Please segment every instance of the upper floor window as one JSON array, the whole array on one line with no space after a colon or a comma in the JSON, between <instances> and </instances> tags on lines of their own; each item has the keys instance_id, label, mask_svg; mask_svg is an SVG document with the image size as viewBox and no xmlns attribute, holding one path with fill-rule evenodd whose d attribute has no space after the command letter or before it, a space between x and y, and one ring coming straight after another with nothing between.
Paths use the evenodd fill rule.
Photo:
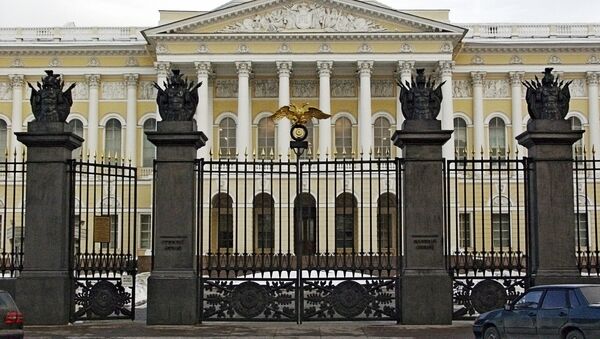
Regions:
<instances>
[{"instance_id":1,"label":"upper floor window","mask_svg":"<svg viewBox=\"0 0 600 339\"><path fill-rule=\"evenodd\" d=\"M105 126L105 155L111 157L116 158L120 157L122 153L121 148L121 131L122 127L120 121L114 118L109 120L108 120Z\"/></svg>"},{"instance_id":2,"label":"upper floor window","mask_svg":"<svg viewBox=\"0 0 600 339\"><path fill-rule=\"evenodd\" d=\"M382 117L378 117L374 123L374 157L379 158L385 158L390 157L391 153L391 140L390 129L391 125L389 119Z\"/></svg>"},{"instance_id":3,"label":"upper floor window","mask_svg":"<svg viewBox=\"0 0 600 339\"><path fill-rule=\"evenodd\" d=\"M145 133L143 133L143 148L142 153L143 151L142 167L153 167L153 162L156 156L156 148L148 139ZM145 121L143 125L143 132L150 131L156 131L157 123L155 119L151 118Z\"/></svg>"},{"instance_id":4,"label":"upper floor window","mask_svg":"<svg viewBox=\"0 0 600 339\"><path fill-rule=\"evenodd\" d=\"M234 159L236 156L236 124L233 118L226 117L219 124L219 153L220 157Z\"/></svg>"},{"instance_id":5,"label":"upper floor window","mask_svg":"<svg viewBox=\"0 0 600 339\"><path fill-rule=\"evenodd\" d=\"M352 158L352 124L349 118L343 117L339 117L335 122L335 149L337 154L336 157L339 158Z\"/></svg>"},{"instance_id":6,"label":"upper floor window","mask_svg":"<svg viewBox=\"0 0 600 339\"><path fill-rule=\"evenodd\" d=\"M265 117L265 118L260 119L258 123L257 154L260 159L270 159L272 153L276 158L275 141L275 126L273 120L269 118Z\"/></svg>"},{"instance_id":7,"label":"upper floor window","mask_svg":"<svg viewBox=\"0 0 600 339\"><path fill-rule=\"evenodd\" d=\"M68 124L71 126L73 133L80 137L84 138L84 130L83 123L81 120L77 119L72 119ZM74 150L73 149L72 157L75 158L81 157L82 148L78 148Z\"/></svg>"},{"instance_id":8,"label":"upper floor window","mask_svg":"<svg viewBox=\"0 0 600 339\"><path fill-rule=\"evenodd\" d=\"M496 160L505 159L506 157L506 128L505 123L500 117L495 117L490 121L489 126L489 137L490 159Z\"/></svg>"},{"instance_id":9,"label":"upper floor window","mask_svg":"<svg viewBox=\"0 0 600 339\"><path fill-rule=\"evenodd\" d=\"M456 160L463 160L467 158L467 125L466 121L462 118L454 118L454 144L456 155Z\"/></svg>"},{"instance_id":10,"label":"upper floor window","mask_svg":"<svg viewBox=\"0 0 600 339\"><path fill-rule=\"evenodd\" d=\"M9 152L8 147L8 130L6 121L0 119L0 161L6 161L6 157Z\"/></svg>"},{"instance_id":11,"label":"upper floor window","mask_svg":"<svg viewBox=\"0 0 600 339\"><path fill-rule=\"evenodd\" d=\"M573 158L577 160L581 160L584 158L583 149L584 145L583 144L583 138L581 138L573 144ZM580 119L576 117L573 116L568 119L570 121L572 130L583 130L583 127Z\"/></svg>"}]
</instances>

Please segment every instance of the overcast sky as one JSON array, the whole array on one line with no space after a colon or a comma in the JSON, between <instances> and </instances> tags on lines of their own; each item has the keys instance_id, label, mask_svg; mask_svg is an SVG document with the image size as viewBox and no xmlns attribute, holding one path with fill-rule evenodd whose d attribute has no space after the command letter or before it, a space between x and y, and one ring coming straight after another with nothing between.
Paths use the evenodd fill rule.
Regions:
<instances>
[{"instance_id":1,"label":"overcast sky","mask_svg":"<svg viewBox=\"0 0 600 339\"><path fill-rule=\"evenodd\" d=\"M77 26L155 26L159 19L158 9L193 10L203 11L213 9L229 0L0 0L0 27L60 26L73 21ZM596 23L600 22L600 0L378 0L382 3L398 9L449 9L451 21L455 23L488 22L561 22Z\"/></svg>"}]
</instances>

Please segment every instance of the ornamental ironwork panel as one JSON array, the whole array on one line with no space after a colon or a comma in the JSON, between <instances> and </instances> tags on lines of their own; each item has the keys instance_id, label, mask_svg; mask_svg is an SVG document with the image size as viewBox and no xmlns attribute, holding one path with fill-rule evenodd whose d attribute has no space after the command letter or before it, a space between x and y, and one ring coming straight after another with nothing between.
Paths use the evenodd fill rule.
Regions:
<instances>
[{"instance_id":1,"label":"ornamental ironwork panel","mask_svg":"<svg viewBox=\"0 0 600 339\"><path fill-rule=\"evenodd\" d=\"M72 161L70 166L72 178L71 199L71 243L72 253L71 268L73 285L72 292L73 296L71 316L72 320L135 319L135 289L137 268L136 249L137 183L136 168L118 159L92 159Z\"/></svg>"},{"instance_id":2,"label":"ornamental ironwork panel","mask_svg":"<svg viewBox=\"0 0 600 339\"><path fill-rule=\"evenodd\" d=\"M17 159L17 153L5 154L0 158L0 234L1 238L0 243L0 270L3 278L11 277L18 277L23 268L25 234L25 213L26 183L27 162Z\"/></svg>"}]
</instances>

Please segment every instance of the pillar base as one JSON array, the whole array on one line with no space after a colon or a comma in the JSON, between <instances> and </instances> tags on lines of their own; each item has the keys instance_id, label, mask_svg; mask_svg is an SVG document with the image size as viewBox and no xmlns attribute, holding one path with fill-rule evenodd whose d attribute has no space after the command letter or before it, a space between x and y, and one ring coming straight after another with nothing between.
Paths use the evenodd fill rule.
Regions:
<instances>
[{"instance_id":1,"label":"pillar base","mask_svg":"<svg viewBox=\"0 0 600 339\"><path fill-rule=\"evenodd\" d=\"M16 286L16 302L19 308L23 312L27 325L64 325L70 323L70 311L72 307L71 302L72 299L71 290L72 283L67 271L64 275L51 272L47 275L42 273L34 276L27 276L25 271L22 276L17 279Z\"/></svg>"},{"instance_id":2,"label":"pillar base","mask_svg":"<svg viewBox=\"0 0 600 339\"><path fill-rule=\"evenodd\" d=\"M406 272L401 278L401 323L407 325L450 325L452 322L453 306L452 297L452 281L450 276L446 272L442 272L434 274L426 273L419 274Z\"/></svg>"},{"instance_id":3,"label":"pillar base","mask_svg":"<svg viewBox=\"0 0 600 339\"><path fill-rule=\"evenodd\" d=\"M198 313L198 289L197 278L195 275L183 273L179 274L175 273L169 275L153 272L148 279L148 292L147 325L192 325L197 323L199 318Z\"/></svg>"}]
</instances>

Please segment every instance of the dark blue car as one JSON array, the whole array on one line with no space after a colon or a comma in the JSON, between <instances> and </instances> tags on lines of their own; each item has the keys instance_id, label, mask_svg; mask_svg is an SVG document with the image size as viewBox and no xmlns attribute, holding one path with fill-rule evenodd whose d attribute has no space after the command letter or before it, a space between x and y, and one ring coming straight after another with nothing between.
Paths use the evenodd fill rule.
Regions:
<instances>
[{"instance_id":1,"label":"dark blue car","mask_svg":"<svg viewBox=\"0 0 600 339\"><path fill-rule=\"evenodd\" d=\"M494 339L501 338L564 338L568 339L595 338L600 338L600 285L550 285L534 287L514 302L501 309L494 310L480 315L472 326L476 338Z\"/></svg>"}]
</instances>

